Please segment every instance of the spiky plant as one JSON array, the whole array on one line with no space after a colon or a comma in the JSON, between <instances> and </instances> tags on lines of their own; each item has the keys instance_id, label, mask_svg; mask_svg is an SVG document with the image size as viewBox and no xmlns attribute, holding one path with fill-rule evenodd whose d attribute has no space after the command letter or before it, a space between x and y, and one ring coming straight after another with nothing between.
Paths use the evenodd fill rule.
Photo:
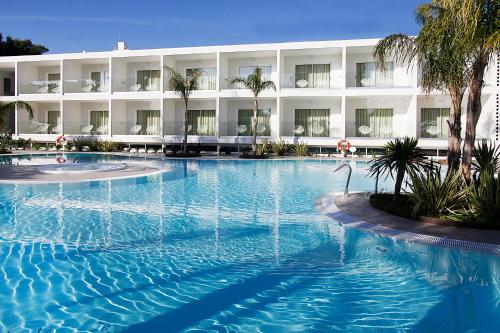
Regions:
<instances>
[{"instance_id":1,"label":"spiky plant","mask_svg":"<svg viewBox=\"0 0 500 333\"><path fill-rule=\"evenodd\" d=\"M404 139L398 138L389 142L384 145L384 154L376 157L373 160L369 161L369 173L370 177L375 177L378 175L387 177L390 176L395 180L394 196L394 200L399 199L404 178L408 172L416 172L423 167L427 167L426 159L421 148L418 147L418 139L407 137L402 138Z\"/></svg>"},{"instance_id":2,"label":"spiky plant","mask_svg":"<svg viewBox=\"0 0 500 333\"><path fill-rule=\"evenodd\" d=\"M302 157L309 156L309 150L308 146L306 142L301 142L299 141L298 143L294 145L293 150L296 156L300 156Z\"/></svg>"},{"instance_id":3,"label":"spiky plant","mask_svg":"<svg viewBox=\"0 0 500 333\"><path fill-rule=\"evenodd\" d=\"M185 108L184 121L184 127L183 150L184 154L186 154L188 150L187 140L188 134L188 105L190 96L193 90L197 90L199 85L199 78L202 74L202 72L198 70L192 71L189 76L185 77L173 68L168 66L165 67L168 73L168 88L173 91L177 93L182 99L184 103Z\"/></svg>"},{"instance_id":4,"label":"spiky plant","mask_svg":"<svg viewBox=\"0 0 500 333\"><path fill-rule=\"evenodd\" d=\"M230 79L230 84L241 84L252 91L254 97L253 110L252 122L251 126L252 132L252 154L256 155L257 151L257 140L256 142L258 120L257 116L258 110L258 97L263 90L270 89L276 90L276 87L273 81L269 80L264 80L262 73L262 69L257 66L254 72L246 78L241 77L237 77Z\"/></svg>"}]
</instances>

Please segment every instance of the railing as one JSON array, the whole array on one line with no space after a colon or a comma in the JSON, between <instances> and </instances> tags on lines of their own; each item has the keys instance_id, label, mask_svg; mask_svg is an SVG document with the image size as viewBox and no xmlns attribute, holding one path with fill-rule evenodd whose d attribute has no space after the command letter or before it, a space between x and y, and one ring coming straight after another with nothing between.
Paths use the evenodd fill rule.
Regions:
<instances>
[{"instance_id":1,"label":"railing","mask_svg":"<svg viewBox=\"0 0 500 333\"><path fill-rule=\"evenodd\" d=\"M162 136L161 131L160 124L147 126L143 126L139 125L132 121L112 121L112 135L141 135L158 136Z\"/></svg>"},{"instance_id":2,"label":"railing","mask_svg":"<svg viewBox=\"0 0 500 333\"><path fill-rule=\"evenodd\" d=\"M64 93L101 93L109 91L109 86L106 81L104 83L92 80L93 79L77 79L73 80L64 80Z\"/></svg>"},{"instance_id":3,"label":"railing","mask_svg":"<svg viewBox=\"0 0 500 333\"><path fill-rule=\"evenodd\" d=\"M28 121L18 121L18 132L21 134L61 134L61 126L55 126L51 124L45 122L41 122L36 120L32 120Z\"/></svg>"},{"instance_id":4,"label":"railing","mask_svg":"<svg viewBox=\"0 0 500 333\"><path fill-rule=\"evenodd\" d=\"M297 122L291 121L281 121L281 134L282 136L307 137L342 137L342 124L328 124L328 122L322 122L309 124L301 124Z\"/></svg>"},{"instance_id":5,"label":"railing","mask_svg":"<svg viewBox=\"0 0 500 333\"><path fill-rule=\"evenodd\" d=\"M101 126L97 128L89 123L68 121L65 121L63 125L64 133L66 135L109 135L109 126Z\"/></svg>"},{"instance_id":6,"label":"railing","mask_svg":"<svg viewBox=\"0 0 500 333\"><path fill-rule=\"evenodd\" d=\"M235 121L222 121L220 125L221 136L232 136L247 137L251 137L252 133L251 124L245 124ZM257 136L272 136L272 132L269 124L259 123L257 126Z\"/></svg>"},{"instance_id":7,"label":"railing","mask_svg":"<svg viewBox=\"0 0 500 333\"><path fill-rule=\"evenodd\" d=\"M196 90L202 90L215 91L216 89L216 84L217 78L215 75L211 75L207 76L208 75L203 75L198 78L198 89ZM166 89L164 90L169 91L168 84L165 85Z\"/></svg>"},{"instance_id":8,"label":"railing","mask_svg":"<svg viewBox=\"0 0 500 333\"><path fill-rule=\"evenodd\" d=\"M23 81L19 82L18 90L19 88L19 94L46 94L61 93L60 84L60 80L53 81L43 80L38 81Z\"/></svg>"},{"instance_id":9,"label":"railing","mask_svg":"<svg viewBox=\"0 0 500 333\"><path fill-rule=\"evenodd\" d=\"M345 187L344 192L344 196L349 196L349 186L352 172L352 168L349 163L346 163L339 166L339 167L334 170L334 172L336 172L343 168L348 168L349 170L349 171Z\"/></svg>"},{"instance_id":10,"label":"railing","mask_svg":"<svg viewBox=\"0 0 500 333\"><path fill-rule=\"evenodd\" d=\"M331 80L329 75L323 79L314 80L310 82L310 81L302 79L297 79L295 73L282 73L282 80L281 84L282 88L308 88L327 89L331 88Z\"/></svg>"},{"instance_id":11,"label":"railing","mask_svg":"<svg viewBox=\"0 0 500 333\"><path fill-rule=\"evenodd\" d=\"M155 91L160 91L160 79L151 80L147 83L138 83L136 78L125 78L121 79L113 79L113 90L116 92L134 92Z\"/></svg>"}]
</instances>

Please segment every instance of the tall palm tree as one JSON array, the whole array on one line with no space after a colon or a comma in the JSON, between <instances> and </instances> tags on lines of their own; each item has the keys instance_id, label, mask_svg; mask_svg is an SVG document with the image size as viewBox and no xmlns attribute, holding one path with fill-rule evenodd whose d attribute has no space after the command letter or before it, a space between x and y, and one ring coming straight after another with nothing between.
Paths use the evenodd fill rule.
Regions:
<instances>
[{"instance_id":1,"label":"tall palm tree","mask_svg":"<svg viewBox=\"0 0 500 333\"><path fill-rule=\"evenodd\" d=\"M28 114L29 120L33 119L33 110L31 106L27 103L23 101L12 101L14 102L10 102L4 103L5 102L0 102L0 128L1 128L3 124L2 125L3 120L2 113L5 112L9 111L16 108L19 109L25 109Z\"/></svg>"},{"instance_id":2,"label":"tall palm tree","mask_svg":"<svg viewBox=\"0 0 500 333\"><path fill-rule=\"evenodd\" d=\"M419 168L427 166L426 159L423 150L418 147L418 139L406 137L402 139L397 138L393 141L388 142L384 147L384 154L370 161L369 171L371 177L382 175L390 176L395 179L394 200L398 199L400 195L403 182L405 175L410 172L417 172Z\"/></svg>"},{"instance_id":3,"label":"tall palm tree","mask_svg":"<svg viewBox=\"0 0 500 333\"><path fill-rule=\"evenodd\" d=\"M374 57L381 68L385 69L385 60L391 58L398 63L407 65L409 69L416 64L421 71L421 85L424 91L441 90L447 91L452 100L452 107L448 121L449 132L448 137L448 172L458 170L460 164L461 146L461 108L463 97L468 85L468 75L465 65L467 59L464 54L462 45L456 43L456 39L460 32L452 18L453 14L442 6L443 0L434 0L430 3L422 5L417 8L416 19L420 26L420 31L416 37L400 34L391 35L381 40L374 49ZM447 0L451 1L462 1L460 0Z\"/></svg>"},{"instance_id":4,"label":"tall palm tree","mask_svg":"<svg viewBox=\"0 0 500 333\"><path fill-rule=\"evenodd\" d=\"M190 96L192 91L198 89L199 83L199 78L202 74L202 72L197 70L193 71L189 76L184 77L172 67L166 66L165 68L169 74L168 83L168 88L173 91L180 95L185 105L184 125L183 151L186 155L188 146L187 144L188 128L188 105Z\"/></svg>"},{"instance_id":5,"label":"tall palm tree","mask_svg":"<svg viewBox=\"0 0 500 333\"><path fill-rule=\"evenodd\" d=\"M244 85L246 88L251 90L254 96L252 124L252 154L255 155L257 154L257 145L256 141L258 120L257 116L258 110L258 97L263 90L267 89L271 89L276 90L276 87L273 81L268 80L264 80L262 74L262 69L257 66L254 73L250 74L247 78L238 77L230 79L230 84L235 84L239 83Z\"/></svg>"},{"instance_id":6,"label":"tall palm tree","mask_svg":"<svg viewBox=\"0 0 500 333\"><path fill-rule=\"evenodd\" d=\"M496 0L442 0L447 3L448 10L455 14L455 24L459 25L461 33L456 40L456 43L462 45L462 49L466 55L469 74L469 91L466 118L466 127L463 150L462 167L466 179L470 179L472 158L474 151L474 147L476 136L476 127L482 111L481 98L484 74L494 55L500 51L500 1Z\"/></svg>"}]
</instances>

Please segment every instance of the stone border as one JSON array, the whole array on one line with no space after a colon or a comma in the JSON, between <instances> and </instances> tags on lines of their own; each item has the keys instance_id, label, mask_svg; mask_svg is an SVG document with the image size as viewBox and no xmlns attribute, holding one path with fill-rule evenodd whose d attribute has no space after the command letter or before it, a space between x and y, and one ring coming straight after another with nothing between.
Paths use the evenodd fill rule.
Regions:
<instances>
[{"instance_id":1,"label":"stone border","mask_svg":"<svg viewBox=\"0 0 500 333\"><path fill-rule=\"evenodd\" d=\"M391 228L367 222L349 214L340 209L335 202L336 198L342 194L336 193L331 193L317 198L316 207L323 213L336 221L341 225L379 234L396 239L430 245L476 251L483 252L495 255L500 256L500 245L462 240L452 239L443 237L421 234Z\"/></svg>"}]
</instances>

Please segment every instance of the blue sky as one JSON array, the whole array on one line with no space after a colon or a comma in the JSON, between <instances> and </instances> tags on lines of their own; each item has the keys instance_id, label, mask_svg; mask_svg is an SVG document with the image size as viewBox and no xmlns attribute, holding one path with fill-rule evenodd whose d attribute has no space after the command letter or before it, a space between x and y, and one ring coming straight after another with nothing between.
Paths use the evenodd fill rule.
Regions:
<instances>
[{"instance_id":1,"label":"blue sky","mask_svg":"<svg viewBox=\"0 0 500 333\"><path fill-rule=\"evenodd\" d=\"M131 49L230 44L361 38L383 37L388 34L398 32L415 34L418 28L414 19L414 10L423 0L270 0L162 0L47 0L19 0L3 2L0 14L1 33L31 39L48 47L51 53L111 50L118 38L127 41Z\"/></svg>"}]
</instances>

